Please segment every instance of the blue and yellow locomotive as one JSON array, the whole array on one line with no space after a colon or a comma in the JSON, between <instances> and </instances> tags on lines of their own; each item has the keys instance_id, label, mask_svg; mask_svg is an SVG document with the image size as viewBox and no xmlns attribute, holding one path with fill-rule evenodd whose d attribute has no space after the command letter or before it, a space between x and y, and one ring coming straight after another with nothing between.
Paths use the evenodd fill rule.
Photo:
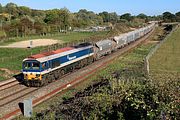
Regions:
<instances>
[{"instance_id":1,"label":"blue and yellow locomotive","mask_svg":"<svg viewBox=\"0 0 180 120\"><path fill-rule=\"evenodd\" d=\"M54 51L33 55L23 60L23 69L22 71L24 75L24 82L29 86L41 86L50 82L54 80L59 78L68 72L78 68L80 68L92 62L93 62L94 57L93 46L89 43L84 43L76 46L63 48Z\"/></svg>"}]
</instances>

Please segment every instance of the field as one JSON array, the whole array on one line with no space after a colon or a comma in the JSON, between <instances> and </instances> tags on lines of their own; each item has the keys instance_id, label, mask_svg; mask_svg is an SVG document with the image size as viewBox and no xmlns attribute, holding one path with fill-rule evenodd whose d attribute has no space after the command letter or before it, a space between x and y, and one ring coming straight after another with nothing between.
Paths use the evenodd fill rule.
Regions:
<instances>
[{"instance_id":1,"label":"field","mask_svg":"<svg viewBox=\"0 0 180 120\"><path fill-rule=\"evenodd\" d=\"M173 33L172 34L172 35L168 37L166 42L162 44L162 45L150 59L150 71L154 72L153 73L159 72L163 72L167 73L165 72L179 73L180 71L180 27Z\"/></svg>"},{"instance_id":2,"label":"field","mask_svg":"<svg viewBox=\"0 0 180 120\"><path fill-rule=\"evenodd\" d=\"M0 80L4 80L9 78L13 76L16 73L20 72L22 63L22 60L28 56L32 54L34 54L42 52L43 50L49 48L47 47L38 47L30 49L26 48L20 49L22 48L0 48ZM73 42L78 41L83 39L87 39L93 36L95 37L95 36L99 37L106 36L107 34L107 32L82 32L78 33L71 33L63 34L55 36L49 37L51 36L47 36L44 38L49 38L53 39L60 40L66 43L67 42ZM3 42L5 43L0 43L0 45L6 45L10 43L24 40L29 39L34 39L37 37L32 37L34 38L24 38L16 39L8 41Z\"/></svg>"},{"instance_id":3,"label":"field","mask_svg":"<svg viewBox=\"0 0 180 120\"><path fill-rule=\"evenodd\" d=\"M38 39L49 39L62 40L64 42L70 42L83 39L89 38L91 36L99 36L107 34L107 31L103 31L101 32L71 32L63 33L53 34L49 34L45 36L32 36L23 38L23 37L14 38L10 38L5 40L2 41L4 42L0 42L0 45L6 45L11 43L16 42L27 40Z\"/></svg>"}]
</instances>

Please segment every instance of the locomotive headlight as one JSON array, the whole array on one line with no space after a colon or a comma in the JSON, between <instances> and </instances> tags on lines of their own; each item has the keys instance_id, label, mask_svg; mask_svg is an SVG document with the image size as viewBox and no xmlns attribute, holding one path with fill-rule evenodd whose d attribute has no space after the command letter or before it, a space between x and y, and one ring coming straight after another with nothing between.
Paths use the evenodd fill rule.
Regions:
<instances>
[{"instance_id":1,"label":"locomotive headlight","mask_svg":"<svg viewBox=\"0 0 180 120\"><path fill-rule=\"evenodd\" d=\"M40 77L40 74L36 74L36 77Z\"/></svg>"}]
</instances>

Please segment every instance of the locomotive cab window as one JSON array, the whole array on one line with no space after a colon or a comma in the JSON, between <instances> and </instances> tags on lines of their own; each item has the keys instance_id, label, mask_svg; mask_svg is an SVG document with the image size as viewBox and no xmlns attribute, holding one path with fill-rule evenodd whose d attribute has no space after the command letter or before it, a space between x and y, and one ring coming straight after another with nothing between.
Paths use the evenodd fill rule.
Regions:
<instances>
[{"instance_id":1,"label":"locomotive cab window","mask_svg":"<svg viewBox=\"0 0 180 120\"><path fill-rule=\"evenodd\" d=\"M40 67L40 63L36 62L32 62L32 69L34 70L38 70Z\"/></svg>"},{"instance_id":2,"label":"locomotive cab window","mask_svg":"<svg viewBox=\"0 0 180 120\"><path fill-rule=\"evenodd\" d=\"M31 63L29 62L24 62L23 65L24 69L31 69Z\"/></svg>"},{"instance_id":3,"label":"locomotive cab window","mask_svg":"<svg viewBox=\"0 0 180 120\"><path fill-rule=\"evenodd\" d=\"M23 68L27 70L31 70L30 69L34 70L38 70L40 67L40 63L35 61L36 62L27 61L23 63Z\"/></svg>"}]
</instances>

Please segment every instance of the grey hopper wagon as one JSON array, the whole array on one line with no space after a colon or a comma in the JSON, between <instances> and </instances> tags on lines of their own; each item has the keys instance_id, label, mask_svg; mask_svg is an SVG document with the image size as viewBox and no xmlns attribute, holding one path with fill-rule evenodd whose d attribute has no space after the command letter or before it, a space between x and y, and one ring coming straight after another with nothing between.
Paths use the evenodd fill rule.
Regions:
<instances>
[{"instance_id":1,"label":"grey hopper wagon","mask_svg":"<svg viewBox=\"0 0 180 120\"><path fill-rule=\"evenodd\" d=\"M134 32L134 39L136 40L140 38L140 32L141 31L137 30L135 31Z\"/></svg>"},{"instance_id":2,"label":"grey hopper wagon","mask_svg":"<svg viewBox=\"0 0 180 120\"><path fill-rule=\"evenodd\" d=\"M130 32L128 33L127 34L127 43L132 43L130 42L134 41L134 32Z\"/></svg>"},{"instance_id":3,"label":"grey hopper wagon","mask_svg":"<svg viewBox=\"0 0 180 120\"><path fill-rule=\"evenodd\" d=\"M113 39L116 43L116 47L115 48L117 49L122 47L126 45L127 39L127 35L125 34L123 34L119 36L115 36Z\"/></svg>"},{"instance_id":4,"label":"grey hopper wagon","mask_svg":"<svg viewBox=\"0 0 180 120\"><path fill-rule=\"evenodd\" d=\"M103 56L111 53L113 49L113 41L108 39L107 40L103 40L96 42L95 46L96 45L95 51L96 53L96 59L98 59Z\"/></svg>"}]
</instances>

